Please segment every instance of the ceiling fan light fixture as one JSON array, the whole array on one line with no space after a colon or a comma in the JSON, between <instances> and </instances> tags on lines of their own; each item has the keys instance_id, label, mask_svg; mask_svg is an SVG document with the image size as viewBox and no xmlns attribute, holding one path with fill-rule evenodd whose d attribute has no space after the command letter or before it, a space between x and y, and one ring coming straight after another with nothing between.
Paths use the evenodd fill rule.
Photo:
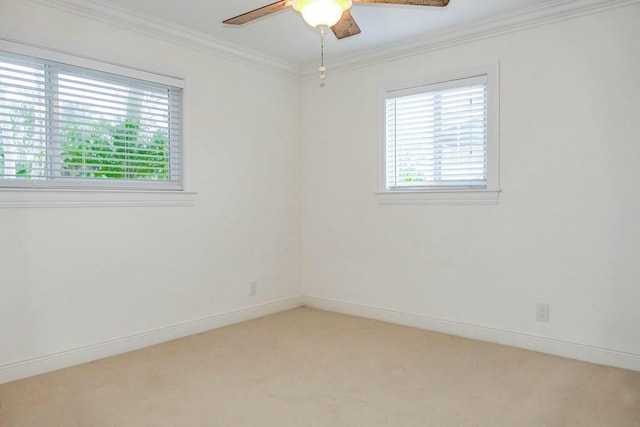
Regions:
<instances>
[{"instance_id":1,"label":"ceiling fan light fixture","mask_svg":"<svg viewBox=\"0 0 640 427\"><path fill-rule=\"evenodd\" d=\"M323 26L330 27L334 26L340 19L345 11L349 9L352 4L352 0L293 0L292 5L295 10L299 11L306 22L313 27L319 27Z\"/></svg>"}]
</instances>

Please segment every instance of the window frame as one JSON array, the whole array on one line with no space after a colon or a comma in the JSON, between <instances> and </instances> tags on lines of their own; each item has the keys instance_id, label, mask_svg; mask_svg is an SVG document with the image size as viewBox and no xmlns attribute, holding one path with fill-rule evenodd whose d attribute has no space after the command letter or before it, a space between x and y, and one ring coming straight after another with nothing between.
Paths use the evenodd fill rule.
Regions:
<instances>
[{"instance_id":1,"label":"window frame","mask_svg":"<svg viewBox=\"0 0 640 427\"><path fill-rule=\"evenodd\" d=\"M436 75L418 81L399 83L383 87L380 96L380 137L378 177L378 188L374 195L379 204L385 205L402 204L498 204L500 191L499 174L500 170L499 163L500 158L499 145L499 116L500 112L499 103L499 61L491 64L463 71ZM424 87L449 84L458 80L470 79L486 75L487 84L487 187L474 189L459 187L445 188L439 187L429 188L424 186L420 187L399 189L387 189L386 102L393 93L404 93Z\"/></svg>"},{"instance_id":2,"label":"window frame","mask_svg":"<svg viewBox=\"0 0 640 427\"><path fill-rule=\"evenodd\" d=\"M128 188L126 184L119 188L117 184L106 187L98 182L86 186L86 180L78 179L77 184L69 188L61 187L53 181L50 187L41 181L35 187L22 182L14 187L0 186L0 208L40 207L93 206L187 206L195 204L195 193L191 189L189 143L189 124L188 79L183 77L175 77L158 73L51 49L4 39L0 39L0 50L13 54L27 56L87 69L102 73L108 73L170 86L182 88L182 127L181 148L182 152L181 167L181 189L160 189L152 182L146 189L144 183L138 188Z\"/></svg>"}]
</instances>

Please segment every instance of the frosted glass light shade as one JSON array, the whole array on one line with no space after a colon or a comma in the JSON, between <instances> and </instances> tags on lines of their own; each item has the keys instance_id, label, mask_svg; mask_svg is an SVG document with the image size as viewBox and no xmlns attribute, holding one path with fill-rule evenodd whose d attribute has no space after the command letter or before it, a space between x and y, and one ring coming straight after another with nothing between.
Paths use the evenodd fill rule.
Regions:
<instances>
[{"instance_id":1,"label":"frosted glass light shade","mask_svg":"<svg viewBox=\"0 0 640 427\"><path fill-rule=\"evenodd\" d=\"M352 4L352 0L294 0L292 6L302 14L304 20L310 25L314 27L325 26L330 27L336 24L340 19L344 11L350 8Z\"/></svg>"}]
</instances>

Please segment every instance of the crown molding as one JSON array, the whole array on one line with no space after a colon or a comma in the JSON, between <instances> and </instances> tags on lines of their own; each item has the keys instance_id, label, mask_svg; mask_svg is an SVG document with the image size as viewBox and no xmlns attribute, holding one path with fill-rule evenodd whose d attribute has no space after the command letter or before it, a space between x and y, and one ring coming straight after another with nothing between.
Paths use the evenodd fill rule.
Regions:
<instances>
[{"instance_id":1,"label":"crown molding","mask_svg":"<svg viewBox=\"0 0 640 427\"><path fill-rule=\"evenodd\" d=\"M157 18L141 14L122 8L104 4L98 0L28 0L34 3L105 23L138 33L147 36L206 53L229 60L251 66L260 65L272 70L297 79L301 76L300 70L291 64L257 51L250 50L214 37L204 33Z\"/></svg>"},{"instance_id":2,"label":"crown molding","mask_svg":"<svg viewBox=\"0 0 640 427\"><path fill-rule=\"evenodd\" d=\"M550 24L584 16L595 14L630 5L640 3L640 0L558 0L553 2L513 12L472 24L457 27L441 35L428 35L410 43L403 42L365 51L360 54L350 54L338 56L333 58L330 65L332 73L348 71L395 60L458 45L501 35L520 31L542 25ZM302 80L317 80L317 66L313 64L308 64L303 67Z\"/></svg>"},{"instance_id":3,"label":"crown molding","mask_svg":"<svg viewBox=\"0 0 640 427\"><path fill-rule=\"evenodd\" d=\"M364 51L359 54L349 54L333 57L330 65L332 73L348 71L483 39L520 31L537 26L559 22L577 17L599 13L617 8L640 3L640 0L558 0L552 2L451 29L444 34L435 35L427 35L411 43L402 42ZM317 79L317 68L315 64L308 64L301 67L264 54L158 18L154 18L111 5L107 5L98 0L27 0L38 4L99 21L141 34L243 64L253 66L259 65L293 78L306 80Z\"/></svg>"}]
</instances>

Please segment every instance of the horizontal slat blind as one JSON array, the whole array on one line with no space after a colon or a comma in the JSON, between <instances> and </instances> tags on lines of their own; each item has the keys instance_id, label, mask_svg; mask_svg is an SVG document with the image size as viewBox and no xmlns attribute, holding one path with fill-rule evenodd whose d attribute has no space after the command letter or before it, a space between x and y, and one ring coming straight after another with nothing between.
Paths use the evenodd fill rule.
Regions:
<instances>
[{"instance_id":1,"label":"horizontal slat blind","mask_svg":"<svg viewBox=\"0 0 640 427\"><path fill-rule=\"evenodd\" d=\"M478 189L487 187L487 80L485 75L441 84L388 93L385 101L386 131L386 189L391 190L426 189Z\"/></svg>"},{"instance_id":2,"label":"horizontal slat blind","mask_svg":"<svg viewBox=\"0 0 640 427\"><path fill-rule=\"evenodd\" d=\"M0 187L80 187L150 189L182 189L182 132L182 92L181 88L28 57L0 52Z\"/></svg>"}]
</instances>

